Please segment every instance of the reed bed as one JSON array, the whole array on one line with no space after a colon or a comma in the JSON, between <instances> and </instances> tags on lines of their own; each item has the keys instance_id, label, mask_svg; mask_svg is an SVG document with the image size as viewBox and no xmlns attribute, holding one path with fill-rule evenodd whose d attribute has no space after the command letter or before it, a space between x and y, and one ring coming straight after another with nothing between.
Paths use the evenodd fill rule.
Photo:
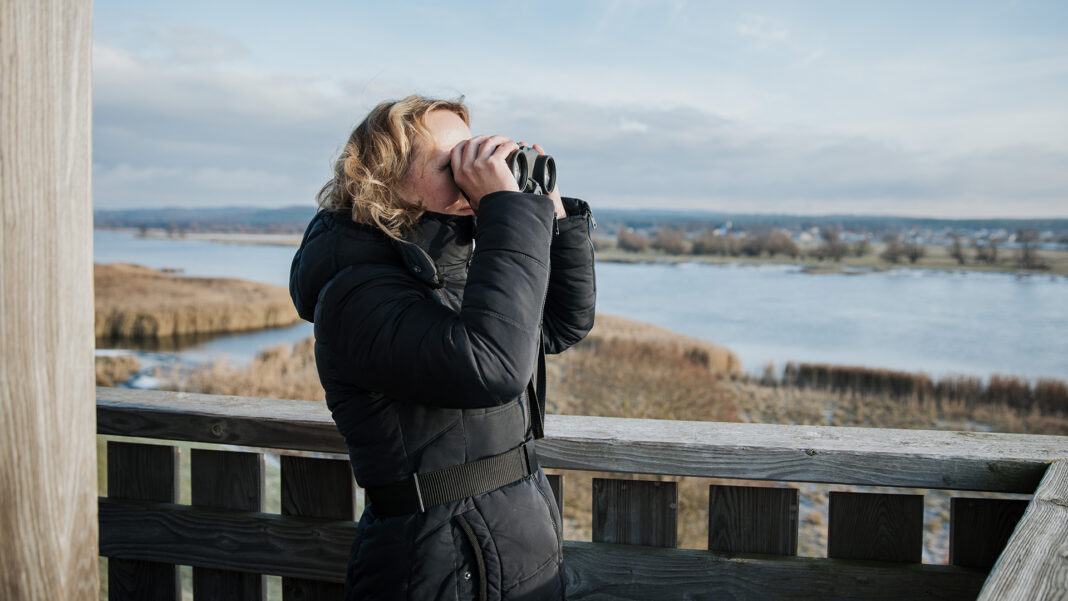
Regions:
<instances>
[{"instance_id":1,"label":"reed bed","mask_svg":"<svg viewBox=\"0 0 1068 601\"><path fill-rule=\"evenodd\" d=\"M142 266L127 264L96 264L94 268L95 302L95 333L98 341L127 341L156 340L213 333L244 331L291 325L299 320L286 289L272 285L226 278L197 278L176 276Z\"/></svg>"},{"instance_id":2,"label":"reed bed","mask_svg":"<svg viewBox=\"0 0 1068 601\"><path fill-rule=\"evenodd\" d=\"M115 386L125 381L140 368L139 362L133 357L125 355L115 356L96 356L94 361L95 365L95 371L96 385L110 387Z\"/></svg>"},{"instance_id":3,"label":"reed bed","mask_svg":"<svg viewBox=\"0 0 1068 601\"><path fill-rule=\"evenodd\" d=\"M781 382L788 387L855 393L906 401L921 401L932 400L962 403L968 410L986 406L1006 406L1025 412L1035 409L1045 414L1068 414L1068 386L1064 381L1052 379L1039 379L1034 384L1017 376L993 374L985 385L981 379L973 376L953 375L934 380L926 374L865 367L802 363L787 363Z\"/></svg>"}]
</instances>

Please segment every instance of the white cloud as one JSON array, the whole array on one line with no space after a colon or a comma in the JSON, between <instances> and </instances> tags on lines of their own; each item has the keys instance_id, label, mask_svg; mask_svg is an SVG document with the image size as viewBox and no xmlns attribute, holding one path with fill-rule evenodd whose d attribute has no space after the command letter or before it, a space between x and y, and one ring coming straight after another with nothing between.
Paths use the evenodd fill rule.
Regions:
<instances>
[{"instance_id":1,"label":"white cloud","mask_svg":"<svg viewBox=\"0 0 1068 601\"><path fill-rule=\"evenodd\" d=\"M763 15L745 15L736 26L736 31L740 36L753 39L762 45L779 45L788 43L790 39L790 32L782 23L774 21Z\"/></svg>"},{"instance_id":2,"label":"white cloud","mask_svg":"<svg viewBox=\"0 0 1068 601\"><path fill-rule=\"evenodd\" d=\"M620 119L619 128L621 132L636 133L647 133L649 129L648 125L639 121L624 118Z\"/></svg>"}]
</instances>

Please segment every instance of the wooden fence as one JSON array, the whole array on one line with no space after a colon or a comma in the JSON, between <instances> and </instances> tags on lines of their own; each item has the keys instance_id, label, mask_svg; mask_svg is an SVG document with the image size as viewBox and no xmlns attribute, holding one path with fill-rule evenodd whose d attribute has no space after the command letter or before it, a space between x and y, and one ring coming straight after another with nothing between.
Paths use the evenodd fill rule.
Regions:
<instances>
[{"instance_id":1,"label":"wooden fence","mask_svg":"<svg viewBox=\"0 0 1068 601\"><path fill-rule=\"evenodd\" d=\"M737 424L565 416L547 416L547 437L537 445L541 465L557 469L790 482L809 482L1031 494L1031 501L961 497L952 499L950 565L921 564L924 531L922 495L834 492L830 494L827 558L797 557L798 490L780 487L710 486L708 551L676 549L677 491L675 482L594 479L592 508L593 542L564 542L569 599L1062 599L1068 590L1068 437L984 433ZM177 565L194 566L194 599L264 599L263 574L282 576L284 599L339 598L350 544L355 532L356 491L348 461L287 455L286 451L347 452L323 403L103 388L97 390L98 434L156 439L153 443L108 441L108 496L99 499L100 554L109 557L110 599L180 599ZM264 457L263 452L191 449L191 505L178 504L178 449L166 441L187 441L268 449L281 453L281 513L264 513ZM563 477L552 478L558 504L566 501Z\"/></svg>"}]
</instances>

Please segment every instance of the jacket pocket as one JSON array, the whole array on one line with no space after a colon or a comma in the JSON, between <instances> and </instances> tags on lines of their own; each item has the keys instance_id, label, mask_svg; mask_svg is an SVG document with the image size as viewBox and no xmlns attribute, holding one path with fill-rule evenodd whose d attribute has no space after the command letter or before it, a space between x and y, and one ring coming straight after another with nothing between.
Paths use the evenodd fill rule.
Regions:
<instances>
[{"instance_id":1,"label":"jacket pocket","mask_svg":"<svg viewBox=\"0 0 1068 601\"><path fill-rule=\"evenodd\" d=\"M476 600L481 601L488 601L486 565L482 547L471 525L463 515L456 515L453 519L460 530L466 544L473 554L473 565L469 566L471 569L463 573L462 577L465 581L470 580L475 583Z\"/></svg>"}]
</instances>

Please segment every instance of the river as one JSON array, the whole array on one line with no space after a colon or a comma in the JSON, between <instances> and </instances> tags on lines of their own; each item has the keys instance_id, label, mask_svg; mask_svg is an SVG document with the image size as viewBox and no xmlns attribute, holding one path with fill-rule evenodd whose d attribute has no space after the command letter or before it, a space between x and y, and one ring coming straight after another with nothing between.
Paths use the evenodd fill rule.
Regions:
<instances>
[{"instance_id":1,"label":"river","mask_svg":"<svg viewBox=\"0 0 1068 601\"><path fill-rule=\"evenodd\" d=\"M747 370L757 372L770 362L780 369L787 361L835 363L925 372L935 377L955 373L987 377L995 373L1068 379L1068 278L1058 276L900 269L862 274L809 274L792 265L623 264L598 262L598 311L644 321L726 346L738 354ZM130 262L157 268L177 268L185 275L235 277L286 286L293 247L221 243L196 240L139 238L131 231L97 230L94 235L95 262ZM143 363L204 362L225 354L233 363L244 363L265 347L311 336L310 323L291 327L215 338L171 353L137 352Z\"/></svg>"}]
</instances>

